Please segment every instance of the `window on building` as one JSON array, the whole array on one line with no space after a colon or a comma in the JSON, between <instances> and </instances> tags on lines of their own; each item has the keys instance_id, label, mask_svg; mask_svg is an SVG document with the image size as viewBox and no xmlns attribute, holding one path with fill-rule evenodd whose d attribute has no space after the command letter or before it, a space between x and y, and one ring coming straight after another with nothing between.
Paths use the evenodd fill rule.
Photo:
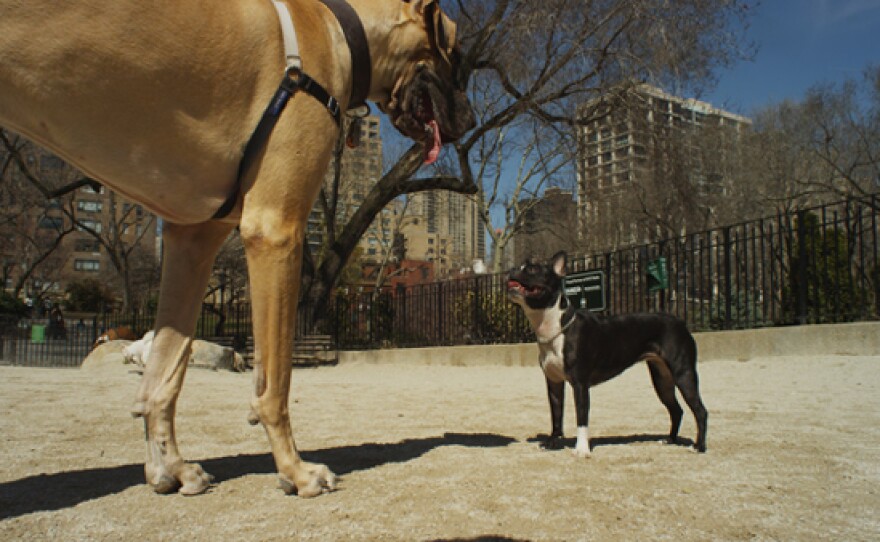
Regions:
<instances>
[{"instance_id":1,"label":"window on building","mask_svg":"<svg viewBox=\"0 0 880 542\"><path fill-rule=\"evenodd\" d=\"M97 240L91 239L77 239L75 243L75 252L100 252L100 244Z\"/></svg>"},{"instance_id":2,"label":"window on building","mask_svg":"<svg viewBox=\"0 0 880 542\"><path fill-rule=\"evenodd\" d=\"M94 231L98 233L102 232L102 226L101 222L96 221L92 220L80 220L76 228L80 231L85 231L86 228L89 228Z\"/></svg>"},{"instance_id":3,"label":"window on building","mask_svg":"<svg viewBox=\"0 0 880 542\"><path fill-rule=\"evenodd\" d=\"M78 271L95 272L100 271L100 260L94 260L76 259L74 262L74 269Z\"/></svg>"},{"instance_id":4,"label":"window on building","mask_svg":"<svg viewBox=\"0 0 880 542\"><path fill-rule=\"evenodd\" d=\"M81 211L88 212L102 212L102 202L98 201L90 200L78 200L77 203L77 209Z\"/></svg>"},{"instance_id":5,"label":"window on building","mask_svg":"<svg viewBox=\"0 0 880 542\"><path fill-rule=\"evenodd\" d=\"M60 217L51 217L45 216L40 219L39 224L39 228L44 229L49 229L60 230L63 226L63 219Z\"/></svg>"}]
</instances>

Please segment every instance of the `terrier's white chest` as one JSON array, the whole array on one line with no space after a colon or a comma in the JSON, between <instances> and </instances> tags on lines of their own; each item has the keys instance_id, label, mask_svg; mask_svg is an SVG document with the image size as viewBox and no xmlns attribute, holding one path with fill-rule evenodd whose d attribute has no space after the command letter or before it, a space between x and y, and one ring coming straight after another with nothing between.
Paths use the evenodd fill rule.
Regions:
<instances>
[{"instance_id":1,"label":"terrier's white chest","mask_svg":"<svg viewBox=\"0 0 880 542\"><path fill-rule=\"evenodd\" d=\"M563 350L564 339L560 336L549 344L543 345L539 348L539 363L547 379L553 382L560 382L566 380L564 364Z\"/></svg>"}]
</instances>

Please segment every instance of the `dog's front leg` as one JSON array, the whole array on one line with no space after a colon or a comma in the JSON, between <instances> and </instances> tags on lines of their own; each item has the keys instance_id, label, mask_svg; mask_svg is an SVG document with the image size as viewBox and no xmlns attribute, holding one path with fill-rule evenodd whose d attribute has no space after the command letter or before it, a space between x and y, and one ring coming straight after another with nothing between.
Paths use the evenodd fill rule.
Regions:
<instances>
[{"instance_id":1,"label":"dog's front leg","mask_svg":"<svg viewBox=\"0 0 880 542\"><path fill-rule=\"evenodd\" d=\"M256 396L252 404L253 411L252 418L262 422L271 445L282 488L287 494L294 493L304 497L316 496L335 487L335 476L326 466L308 463L302 460L295 445L290 420L288 404L292 364L291 360L302 257L305 220L282 220L269 209L257 214L246 213L242 221L241 232L246 252L250 277L255 345L260 361L255 367Z\"/></svg>"},{"instance_id":2,"label":"dog's front leg","mask_svg":"<svg viewBox=\"0 0 880 542\"><path fill-rule=\"evenodd\" d=\"M590 404L589 385L573 380L572 384L575 402L577 425L577 438L574 453L577 457L587 458L591 456L589 441L588 422Z\"/></svg>"},{"instance_id":3,"label":"dog's front leg","mask_svg":"<svg viewBox=\"0 0 880 542\"><path fill-rule=\"evenodd\" d=\"M543 442L541 446L546 449L556 450L563 448L563 413L564 407L565 385L564 381L555 382L547 379L547 388L551 417L551 432L547 440Z\"/></svg>"},{"instance_id":4,"label":"dog's front leg","mask_svg":"<svg viewBox=\"0 0 880 542\"><path fill-rule=\"evenodd\" d=\"M182 226L166 224L163 232L164 260L158 310L155 324L156 332L148 356L142 383L133 408L133 415L144 417L147 446L147 459L144 469L147 481L158 493L168 493L179 489L180 493L190 495L205 492L212 478L197 464L185 462L177 448L174 421L177 400L185 375L196 321L216 252L234 225L210 222L196 225Z\"/></svg>"}]
</instances>

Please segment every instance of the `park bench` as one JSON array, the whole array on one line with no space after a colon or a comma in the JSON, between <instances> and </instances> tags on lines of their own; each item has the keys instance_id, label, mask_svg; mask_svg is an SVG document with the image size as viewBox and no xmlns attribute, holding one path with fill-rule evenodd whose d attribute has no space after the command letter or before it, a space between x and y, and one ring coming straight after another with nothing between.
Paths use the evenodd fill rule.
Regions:
<instances>
[{"instance_id":1,"label":"park bench","mask_svg":"<svg viewBox=\"0 0 880 542\"><path fill-rule=\"evenodd\" d=\"M338 353L333 337L329 335L306 335L298 338L294 341L294 348L292 354L292 364L296 367L311 367L325 365L336 365L338 361ZM248 365L253 366L254 350L253 336L235 338L231 336L219 336L206 339L219 345L232 348L242 355Z\"/></svg>"},{"instance_id":2,"label":"park bench","mask_svg":"<svg viewBox=\"0 0 880 542\"><path fill-rule=\"evenodd\" d=\"M307 335L297 338L294 342L294 348L292 356L292 362L295 367L311 367L325 365L336 365L338 362L338 351L336 348L335 341L331 335Z\"/></svg>"}]
</instances>

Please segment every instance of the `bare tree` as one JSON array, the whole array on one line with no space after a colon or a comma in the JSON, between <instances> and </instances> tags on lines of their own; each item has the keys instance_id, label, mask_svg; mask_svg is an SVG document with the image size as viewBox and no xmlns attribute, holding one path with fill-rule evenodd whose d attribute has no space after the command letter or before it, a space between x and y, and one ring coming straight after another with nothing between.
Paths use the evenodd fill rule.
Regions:
<instances>
[{"instance_id":1,"label":"bare tree","mask_svg":"<svg viewBox=\"0 0 880 542\"><path fill-rule=\"evenodd\" d=\"M482 178L478 160L473 159L480 149L493 149L492 138L517 133L513 126L528 126L527 118L553 133L557 141L542 138L543 149L563 148L560 142L574 138L573 128L590 117L575 115L576 107L628 80L674 81L679 87L698 88L712 83L715 70L743 56L743 37L754 2L743 0L685 0L673 3L663 0L613 0L601 3L578 0L546 0L539 3L522 0L454 0L443 5L458 23L463 46L461 78L471 78L473 89L487 99L472 96L481 123L455 146L456 175L441 174L412 179L421 166L421 144L412 145L372 188L357 211L333 237L320 261L306 257L304 264L301 302L311 306L317 317L328 304L329 295L347 259L375 216L391 201L406 194L435 189L451 190L487 201L494 184ZM544 170L553 170L544 154ZM495 230L487 221L490 236ZM535 132L525 129L526 138Z\"/></svg>"},{"instance_id":2,"label":"bare tree","mask_svg":"<svg viewBox=\"0 0 880 542\"><path fill-rule=\"evenodd\" d=\"M749 200L754 211L751 217L763 213L788 212L809 193L806 186L814 183L817 178L816 161L807 142L809 132L801 104L788 100L780 103L763 107L753 115L753 129L746 141L740 183L743 188L742 197Z\"/></svg>"},{"instance_id":3,"label":"bare tree","mask_svg":"<svg viewBox=\"0 0 880 542\"><path fill-rule=\"evenodd\" d=\"M799 204L853 197L866 199L880 189L880 67L868 67L860 79L847 79L838 83L821 83L810 88L802 101L787 101L766 106L755 114L754 130L747 147L749 155L743 167L750 179L743 180L750 193L759 195L767 204L764 208L788 210Z\"/></svg>"},{"instance_id":4,"label":"bare tree","mask_svg":"<svg viewBox=\"0 0 880 542\"><path fill-rule=\"evenodd\" d=\"M844 197L863 197L875 194L880 187L880 66L873 66L866 69L861 80L848 79L839 84L819 84L810 89L804 101L803 108L809 123L809 144L822 169L823 178L817 179L809 184L808 188L832 193Z\"/></svg>"},{"instance_id":5,"label":"bare tree","mask_svg":"<svg viewBox=\"0 0 880 542\"><path fill-rule=\"evenodd\" d=\"M31 179L21 169L38 171L48 187L55 187L71 179L75 173L61 162L46 160L46 155L33 145L0 131L0 139L4 144L0 174L0 252L3 256L3 284L11 284L13 297L19 297L24 293L38 304L43 297L52 294L60 279L60 273L69 254L64 248L63 240L74 231L74 226L63 214L71 208L70 198L48 199L31 183Z\"/></svg>"},{"instance_id":6,"label":"bare tree","mask_svg":"<svg viewBox=\"0 0 880 542\"><path fill-rule=\"evenodd\" d=\"M376 279L374 285L374 290L379 291L388 279L405 271L401 268L389 273L387 270L390 264L394 263L395 257L395 252L393 248L394 243L400 234L401 230L405 224L409 201L405 200L402 204L393 210L393 223L387 224L383 219L379 226L381 234L375 236L376 243L381 247L382 255L376 274ZM386 229L390 226L390 232ZM385 241L390 239L390 243Z\"/></svg>"},{"instance_id":7,"label":"bare tree","mask_svg":"<svg viewBox=\"0 0 880 542\"><path fill-rule=\"evenodd\" d=\"M530 126L514 124L488 132L478 142L471 162L475 168L474 175L478 188L477 204L481 219L492 241L492 272L499 273L507 260L505 256L509 245L516 235L530 227L529 217L541 200L541 194L548 186L565 186L573 189L573 176L569 168L575 156L567 138L561 137L538 122L529 122ZM493 217L493 208L501 208L500 221ZM569 230L576 230L576 226L570 223Z\"/></svg>"},{"instance_id":8,"label":"bare tree","mask_svg":"<svg viewBox=\"0 0 880 542\"><path fill-rule=\"evenodd\" d=\"M97 223L84 217L74 205L74 198L70 194L58 196L57 192L65 187L91 186L95 182L85 177L45 151L39 151L19 137L0 130L0 140L6 155L4 171L9 173L14 166L23 183L9 188L23 194L24 185L28 186L34 199L30 200L28 206L32 209L45 205L56 209L60 225L54 248L61 246L61 238L76 230L87 233L103 247L120 282L123 295L123 307L128 308L132 305L134 288L132 270L137 265L142 264L143 257L136 263L139 245L151 228L155 227L155 216L143 212L140 206L118 201L116 195L111 193L104 223ZM49 157L61 165L56 169L62 173L58 175L45 175L39 167L39 161L28 156L29 149L43 157ZM38 202L41 195L45 204Z\"/></svg>"}]
</instances>

